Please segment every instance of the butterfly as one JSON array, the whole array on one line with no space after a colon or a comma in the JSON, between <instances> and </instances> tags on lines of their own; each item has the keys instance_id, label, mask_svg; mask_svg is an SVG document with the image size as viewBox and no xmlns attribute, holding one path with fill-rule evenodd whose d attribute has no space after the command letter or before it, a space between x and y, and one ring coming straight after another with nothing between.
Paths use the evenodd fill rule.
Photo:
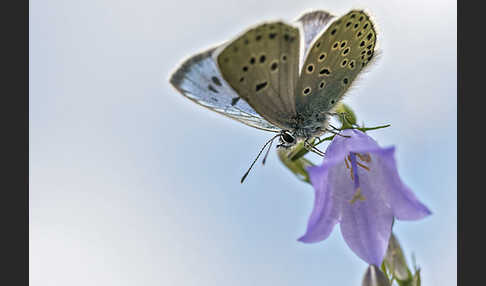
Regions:
<instances>
[{"instance_id":1,"label":"butterfly","mask_svg":"<svg viewBox=\"0 0 486 286\"><path fill-rule=\"evenodd\" d=\"M292 23L277 21L265 22L248 29L234 39L188 58L175 71L170 78L170 83L183 95L196 103L247 125L278 134L265 144L248 171L242 178L242 182L266 146L278 137L280 142L276 148L290 148L303 141L308 144L309 140L320 136L326 132L334 132L329 128L329 121L335 107L361 71L369 64L375 54L376 40L375 26L368 14L362 10L353 10L339 18L326 11L320 10L304 14ZM319 151L311 145L309 150Z\"/></svg>"}]
</instances>

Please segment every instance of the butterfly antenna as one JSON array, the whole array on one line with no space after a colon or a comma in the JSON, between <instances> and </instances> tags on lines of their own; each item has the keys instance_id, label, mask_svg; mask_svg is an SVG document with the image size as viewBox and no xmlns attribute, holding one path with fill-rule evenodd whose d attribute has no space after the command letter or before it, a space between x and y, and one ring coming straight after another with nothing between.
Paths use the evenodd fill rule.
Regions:
<instances>
[{"instance_id":1,"label":"butterfly antenna","mask_svg":"<svg viewBox=\"0 0 486 286\"><path fill-rule=\"evenodd\" d=\"M262 161L262 165L264 165L271 149L271 147L273 143L273 140L277 137L273 137L270 142L270 144L264 157Z\"/></svg>"},{"instance_id":2,"label":"butterfly antenna","mask_svg":"<svg viewBox=\"0 0 486 286\"><path fill-rule=\"evenodd\" d=\"M244 183L243 182L248 175L250 171L260 156L262 152L263 152L265 148L269 143L273 142L274 139L280 136L280 132L278 135L276 135L270 139L270 140L266 142L262 148L253 162L250 166L246 173L245 173L241 179L240 183Z\"/></svg>"}]
</instances>

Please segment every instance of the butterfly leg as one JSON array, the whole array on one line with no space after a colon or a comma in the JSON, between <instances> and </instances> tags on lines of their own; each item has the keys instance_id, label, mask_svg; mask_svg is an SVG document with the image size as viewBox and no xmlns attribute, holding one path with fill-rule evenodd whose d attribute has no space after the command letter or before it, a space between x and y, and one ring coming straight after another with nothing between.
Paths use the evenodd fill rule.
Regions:
<instances>
[{"instance_id":1,"label":"butterfly leg","mask_svg":"<svg viewBox=\"0 0 486 286\"><path fill-rule=\"evenodd\" d=\"M331 124L329 123L328 125L334 130L339 131L343 131L341 129L337 128Z\"/></svg>"},{"instance_id":2,"label":"butterfly leg","mask_svg":"<svg viewBox=\"0 0 486 286\"><path fill-rule=\"evenodd\" d=\"M325 153L318 149L314 146L308 142L309 137L304 141L304 146L306 149L306 150L314 153L320 156L324 157Z\"/></svg>"},{"instance_id":3,"label":"butterfly leg","mask_svg":"<svg viewBox=\"0 0 486 286\"><path fill-rule=\"evenodd\" d=\"M313 149L317 150L319 152L323 155L323 157L325 156L325 152L324 152L319 149L314 145L312 145L313 147ZM318 137L313 138L318 141L316 142L320 142L320 138Z\"/></svg>"},{"instance_id":4,"label":"butterfly leg","mask_svg":"<svg viewBox=\"0 0 486 286\"><path fill-rule=\"evenodd\" d=\"M350 138L350 136L344 135L342 135L338 132L337 132L333 130L343 131L341 130L336 128L330 125L333 129L330 129L326 128L325 130L328 132L332 133L332 134L348 138Z\"/></svg>"}]
</instances>

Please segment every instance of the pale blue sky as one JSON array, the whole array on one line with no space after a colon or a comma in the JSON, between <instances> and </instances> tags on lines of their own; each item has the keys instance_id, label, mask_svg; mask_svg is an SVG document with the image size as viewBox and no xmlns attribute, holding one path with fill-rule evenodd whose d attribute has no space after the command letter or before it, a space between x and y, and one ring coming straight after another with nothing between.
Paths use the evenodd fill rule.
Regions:
<instances>
[{"instance_id":1,"label":"pale blue sky","mask_svg":"<svg viewBox=\"0 0 486 286\"><path fill-rule=\"evenodd\" d=\"M296 242L304 232L313 203L313 189L293 177L272 152L265 167L258 164L242 186L238 181L269 135L204 109L181 96L167 82L169 75L184 58L228 39L260 21L276 19L295 20L301 13L314 9L325 9L338 16L353 8L365 8L372 13L379 27L378 37L383 54L345 99L366 125L393 124L390 128L369 133L383 146L395 145L398 167L403 180L433 212L432 216L417 222L397 222L394 229L408 257L414 252L423 274L423 285L456 286L457 249L456 106L456 55L457 37L455 1L353 1L179 0L175 1L39 0L30 3L30 285L360 285L366 266L345 244L337 227L328 240L313 245Z\"/></svg>"}]
</instances>

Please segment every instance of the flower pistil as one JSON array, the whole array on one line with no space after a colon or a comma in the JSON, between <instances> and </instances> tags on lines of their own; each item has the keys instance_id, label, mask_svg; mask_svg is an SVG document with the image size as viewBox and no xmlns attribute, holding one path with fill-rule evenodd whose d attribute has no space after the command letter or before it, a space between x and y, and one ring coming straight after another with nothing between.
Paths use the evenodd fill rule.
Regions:
<instances>
[{"instance_id":1,"label":"flower pistil","mask_svg":"<svg viewBox=\"0 0 486 286\"><path fill-rule=\"evenodd\" d=\"M356 190L352 198L349 202L353 205L357 200L364 201L366 198L362 195L360 186L359 185L359 178L357 170L357 166L361 167L367 171L370 171L369 167L359 162L356 158L357 157L362 161L367 163L371 162L371 157L368 153L364 154L357 153L351 152L347 157L345 156L344 160L346 168L350 170L350 178L354 181L355 189ZM349 159L350 165L348 162Z\"/></svg>"}]
</instances>

